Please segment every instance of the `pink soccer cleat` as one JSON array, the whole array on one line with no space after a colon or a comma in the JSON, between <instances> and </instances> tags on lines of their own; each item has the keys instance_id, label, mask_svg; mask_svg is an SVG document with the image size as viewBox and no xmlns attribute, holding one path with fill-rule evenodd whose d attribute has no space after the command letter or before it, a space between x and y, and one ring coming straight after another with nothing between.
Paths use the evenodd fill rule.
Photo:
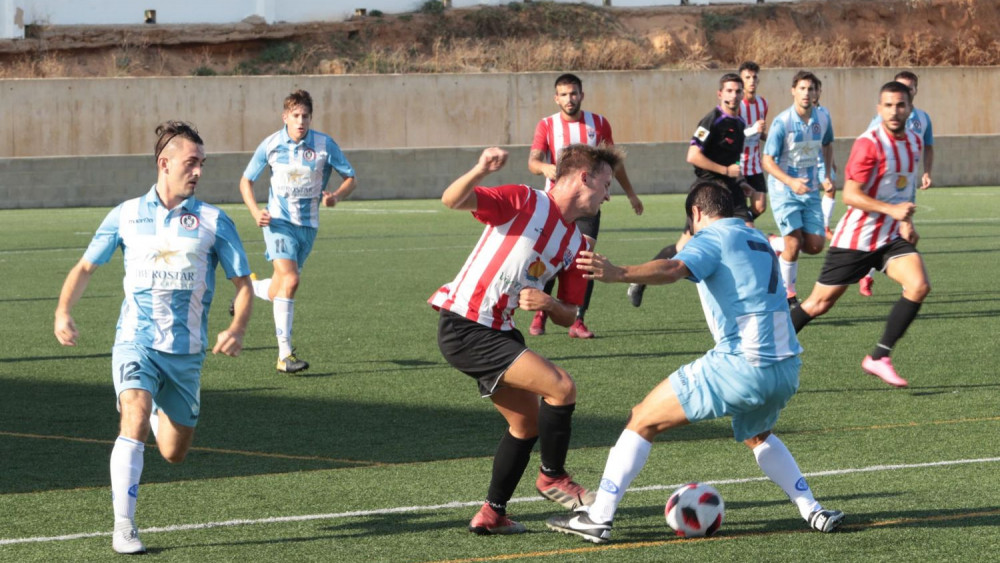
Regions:
<instances>
[{"instance_id":1,"label":"pink soccer cleat","mask_svg":"<svg viewBox=\"0 0 1000 563\"><path fill-rule=\"evenodd\" d=\"M596 493L589 491L574 481L568 473L558 477L549 477L540 471L536 481L536 488L541 495L547 499L557 503L569 510L575 510L593 503L596 497Z\"/></svg>"},{"instance_id":2,"label":"pink soccer cleat","mask_svg":"<svg viewBox=\"0 0 1000 563\"><path fill-rule=\"evenodd\" d=\"M861 364L864 371L879 378L886 383L895 387L908 387L908 382L897 374L889 356L875 360L870 355L865 357Z\"/></svg>"},{"instance_id":3,"label":"pink soccer cleat","mask_svg":"<svg viewBox=\"0 0 1000 563\"><path fill-rule=\"evenodd\" d=\"M569 327L568 334L571 338L590 339L595 337L594 333L590 331L581 319L578 319Z\"/></svg>"},{"instance_id":4,"label":"pink soccer cleat","mask_svg":"<svg viewBox=\"0 0 1000 563\"><path fill-rule=\"evenodd\" d=\"M869 297L873 294L872 290L874 281L872 276L866 275L860 280L859 285L859 292L861 296Z\"/></svg>"},{"instance_id":5,"label":"pink soccer cleat","mask_svg":"<svg viewBox=\"0 0 1000 563\"><path fill-rule=\"evenodd\" d=\"M538 311L533 318L532 322L529 329L529 333L536 336L545 335L545 325L547 318L547 313L540 311Z\"/></svg>"},{"instance_id":6,"label":"pink soccer cleat","mask_svg":"<svg viewBox=\"0 0 1000 563\"><path fill-rule=\"evenodd\" d=\"M469 525L469 531L479 535L507 535L525 533L527 530L523 524L513 521L505 515L498 514L488 503L484 503L479 512L474 516Z\"/></svg>"}]
</instances>

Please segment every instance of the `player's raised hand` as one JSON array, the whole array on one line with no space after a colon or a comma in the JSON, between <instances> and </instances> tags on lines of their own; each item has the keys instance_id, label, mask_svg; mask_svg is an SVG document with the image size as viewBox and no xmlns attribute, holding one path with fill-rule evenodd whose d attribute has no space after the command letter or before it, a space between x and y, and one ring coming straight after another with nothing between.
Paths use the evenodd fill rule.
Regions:
<instances>
[{"instance_id":1,"label":"player's raised hand","mask_svg":"<svg viewBox=\"0 0 1000 563\"><path fill-rule=\"evenodd\" d=\"M339 201L338 197L336 196L334 192L324 191L321 192L322 196L322 201L326 207L332 207L336 206Z\"/></svg>"},{"instance_id":2,"label":"player's raised hand","mask_svg":"<svg viewBox=\"0 0 1000 563\"><path fill-rule=\"evenodd\" d=\"M500 170L505 164L508 157L508 152L498 147L491 147L484 150L480 157L478 164L481 170L487 173L491 173Z\"/></svg>"},{"instance_id":3,"label":"player's raised hand","mask_svg":"<svg viewBox=\"0 0 1000 563\"><path fill-rule=\"evenodd\" d=\"M213 354L221 353L233 357L238 356L242 349L243 334L237 332L228 330L224 330L219 333L217 338L217 342L213 349Z\"/></svg>"},{"instance_id":4,"label":"player's raised hand","mask_svg":"<svg viewBox=\"0 0 1000 563\"><path fill-rule=\"evenodd\" d=\"M58 341L64 346L75 346L78 334L74 321L71 316L57 314L55 318L54 327L54 333Z\"/></svg>"}]
</instances>

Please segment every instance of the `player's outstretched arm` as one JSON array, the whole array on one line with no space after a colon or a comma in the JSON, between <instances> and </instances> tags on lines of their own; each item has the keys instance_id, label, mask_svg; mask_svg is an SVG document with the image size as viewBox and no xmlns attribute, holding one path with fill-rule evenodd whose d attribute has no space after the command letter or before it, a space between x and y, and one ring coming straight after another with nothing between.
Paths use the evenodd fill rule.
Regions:
<instances>
[{"instance_id":1,"label":"player's outstretched arm","mask_svg":"<svg viewBox=\"0 0 1000 563\"><path fill-rule=\"evenodd\" d=\"M54 333L58 341L65 346L75 346L78 334L71 312L73 308L83 294L89 282L91 276L98 266L81 259L68 274L63 285L55 312Z\"/></svg>"},{"instance_id":2,"label":"player's outstretched arm","mask_svg":"<svg viewBox=\"0 0 1000 563\"><path fill-rule=\"evenodd\" d=\"M577 259L576 263L578 268L587 272L584 277L608 283L639 283L649 285L656 285L672 283L689 276L690 272L684 263L678 260L658 259L650 261L640 265L620 267L613 264L603 255L587 251L582 251Z\"/></svg>"},{"instance_id":3,"label":"player's outstretched arm","mask_svg":"<svg viewBox=\"0 0 1000 563\"><path fill-rule=\"evenodd\" d=\"M238 356L242 349L243 338L251 315L253 294L251 282L249 276L241 276L232 279L233 283L236 288L236 295L233 302L234 310L234 315L229 327L218 334L216 344L213 349L213 354L221 353L230 356Z\"/></svg>"},{"instance_id":4,"label":"player's outstretched arm","mask_svg":"<svg viewBox=\"0 0 1000 563\"><path fill-rule=\"evenodd\" d=\"M477 208L477 200L474 190L481 180L490 174L501 169L507 160L508 152L498 147L491 147L484 150L475 166L466 173L454 181L443 193L441 199L443 204L450 209L463 210L473 210Z\"/></svg>"}]
</instances>

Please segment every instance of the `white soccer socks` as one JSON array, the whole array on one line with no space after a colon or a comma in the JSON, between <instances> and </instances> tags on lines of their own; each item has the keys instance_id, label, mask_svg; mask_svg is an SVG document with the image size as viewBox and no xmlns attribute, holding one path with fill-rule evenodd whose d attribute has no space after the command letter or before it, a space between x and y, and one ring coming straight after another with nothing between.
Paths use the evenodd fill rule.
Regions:
<instances>
[{"instance_id":1,"label":"white soccer socks","mask_svg":"<svg viewBox=\"0 0 1000 563\"><path fill-rule=\"evenodd\" d=\"M267 301L271 301L269 294L269 290L272 282L272 278L266 278L268 279L261 280L251 279L252 286L254 295L257 297Z\"/></svg>"},{"instance_id":2,"label":"white soccer socks","mask_svg":"<svg viewBox=\"0 0 1000 563\"><path fill-rule=\"evenodd\" d=\"M796 295L796 287L798 266L797 261L793 262L788 262L779 256L778 260L780 272L785 283L786 293L789 297L791 296Z\"/></svg>"},{"instance_id":3,"label":"white soccer socks","mask_svg":"<svg viewBox=\"0 0 1000 563\"><path fill-rule=\"evenodd\" d=\"M807 520L814 511L823 509L815 499L795 460L787 448L778 437L772 434L761 444L752 450L758 464L767 477L781 488L794 503L798 509L802 518Z\"/></svg>"},{"instance_id":4,"label":"white soccer socks","mask_svg":"<svg viewBox=\"0 0 1000 563\"><path fill-rule=\"evenodd\" d=\"M110 468L113 509L116 523L125 521L134 522L139 483L143 467L144 443L121 436L117 437L110 458Z\"/></svg>"},{"instance_id":5,"label":"white soccer socks","mask_svg":"<svg viewBox=\"0 0 1000 563\"><path fill-rule=\"evenodd\" d=\"M821 199L821 209L824 222L824 227L829 228L835 206L835 198L823 196Z\"/></svg>"},{"instance_id":6,"label":"white soccer socks","mask_svg":"<svg viewBox=\"0 0 1000 563\"><path fill-rule=\"evenodd\" d=\"M277 339L279 350L279 360L283 359L292 354L292 329L294 314L294 299L289 299L276 297L273 301L273 312L275 327L275 332Z\"/></svg>"},{"instance_id":7,"label":"white soccer socks","mask_svg":"<svg viewBox=\"0 0 1000 563\"><path fill-rule=\"evenodd\" d=\"M628 487L646 463L651 450L651 443L633 431L625 429L621 434L616 444L610 451L595 500L588 510L591 521L598 523L604 523L612 521L615 513Z\"/></svg>"}]
</instances>

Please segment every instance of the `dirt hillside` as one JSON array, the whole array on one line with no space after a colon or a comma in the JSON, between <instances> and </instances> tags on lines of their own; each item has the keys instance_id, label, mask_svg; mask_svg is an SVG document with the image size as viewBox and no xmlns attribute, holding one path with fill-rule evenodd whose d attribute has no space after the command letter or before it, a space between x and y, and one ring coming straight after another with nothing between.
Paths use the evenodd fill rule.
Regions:
<instances>
[{"instance_id":1,"label":"dirt hillside","mask_svg":"<svg viewBox=\"0 0 1000 563\"><path fill-rule=\"evenodd\" d=\"M29 26L24 40L0 41L0 78L60 77L462 72L727 68L749 59L769 67L1000 65L1000 43L994 33L1000 26L1000 0L825 0L794 3L646 8L601 8L593 6L530 2L465 9L447 9L437 0L427 0L417 13L391 15L374 12L344 22L270 25L251 20L235 25Z\"/></svg>"}]
</instances>

